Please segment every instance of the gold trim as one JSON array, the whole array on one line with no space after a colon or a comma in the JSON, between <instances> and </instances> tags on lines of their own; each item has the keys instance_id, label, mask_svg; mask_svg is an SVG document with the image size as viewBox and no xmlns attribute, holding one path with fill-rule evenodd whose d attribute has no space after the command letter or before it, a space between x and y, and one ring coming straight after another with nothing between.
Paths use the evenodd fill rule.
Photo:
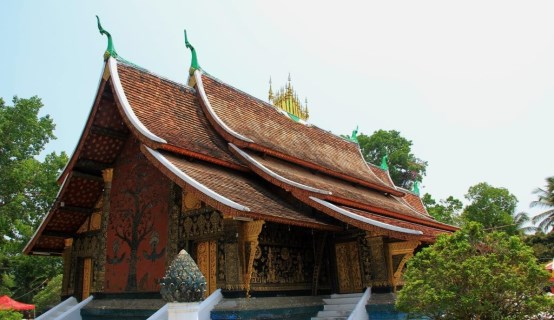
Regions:
<instances>
[{"instance_id":1,"label":"gold trim","mask_svg":"<svg viewBox=\"0 0 554 320\"><path fill-rule=\"evenodd\" d=\"M393 288L393 292L396 292L398 286L403 284L402 271L404 267L407 262L413 255L414 250L422 243L419 241L404 241L402 242L396 242L387 244L388 252L387 261L389 273L389 280ZM393 264L393 257L398 255L403 255L402 259L395 270Z\"/></svg>"},{"instance_id":2,"label":"gold trim","mask_svg":"<svg viewBox=\"0 0 554 320\"><path fill-rule=\"evenodd\" d=\"M244 276L243 281L246 292L246 296L250 298L250 284L252 276L253 268L253 264L258 243L258 237L262 230L262 228L265 222L262 220L256 220L242 223L240 230L240 237L239 250L243 251L239 253L242 258L241 260L244 261L243 266Z\"/></svg>"}]
</instances>

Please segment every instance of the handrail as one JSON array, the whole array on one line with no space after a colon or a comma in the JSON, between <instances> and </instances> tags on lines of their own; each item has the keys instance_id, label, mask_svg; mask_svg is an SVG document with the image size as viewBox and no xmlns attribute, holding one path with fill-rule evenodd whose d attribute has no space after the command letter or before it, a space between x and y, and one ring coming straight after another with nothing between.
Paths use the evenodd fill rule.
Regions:
<instances>
[{"instance_id":1,"label":"handrail","mask_svg":"<svg viewBox=\"0 0 554 320\"><path fill-rule=\"evenodd\" d=\"M36 320L49 319L50 316L58 311L67 305L72 304L77 304L77 301L75 297L70 297L65 300L61 302L46 312L34 319Z\"/></svg>"},{"instance_id":2,"label":"handrail","mask_svg":"<svg viewBox=\"0 0 554 320\"><path fill-rule=\"evenodd\" d=\"M80 312L82 308L86 306L89 302L93 300L93 296L89 296L89 297L72 307L55 319L60 320L66 320L81 319Z\"/></svg>"},{"instance_id":3,"label":"handrail","mask_svg":"<svg viewBox=\"0 0 554 320\"><path fill-rule=\"evenodd\" d=\"M368 287L361 298L356 305L354 309L348 318L348 320L369 320L369 318L368 314L366 310L366 305L371 296L371 287Z\"/></svg>"},{"instance_id":4,"label":"handrail","mask_svg":"<svg viewBox=\"0 0 554 320\"><path fill-rule=\"evenodd\" d=\"M196 310L191 312L190 314L194 319L203 320L210 320L210 313L213 308L222 300L223 296L220 289L218 289L215 291L203 301L198 303L198 306ZM169 303L166 304L146 320L167 320L169 316L168 307L169 309Z\"/></svg>"}]
</instances>

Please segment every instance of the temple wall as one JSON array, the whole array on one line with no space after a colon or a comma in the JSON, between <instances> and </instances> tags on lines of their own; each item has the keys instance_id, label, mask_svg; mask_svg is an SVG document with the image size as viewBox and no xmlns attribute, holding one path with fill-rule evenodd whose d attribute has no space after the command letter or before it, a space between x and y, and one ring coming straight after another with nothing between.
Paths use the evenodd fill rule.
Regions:
<instances>
[{"instance_id":1,"label":"temple wall","mask_svg":"<svg viewBox=\"0 0 554 320\"><path fill-rule=\"evenodd\" d=\"M199 201L190 193L184 192L180 193L176 188L173 201L175 208L180 201L181 211L179 215L175 214L172 218L172 226L178 226L177 230L170 232L174 235L172 242L181 244L174 251L184 247L195 260L206 277L211 277L207 285L230 291L245 291L245 277L248 266L250 253L250 242L244 242L244 225L250 223L224 216L219 212ZM309 229L293 227L265 222L258 237L258 243L255 248L250 285L251 292L268 291L311 290L313 283L314 257L314 238ZM329 288L328 256L324 257L319 274L319 286L323 288ZM212 253L207 256L204 247L211 248ZM206 259L211 266L204 267Z\"/></svg>"},{"instance_id":2,"label":"temple wall","mask_svg":"<svg viewBox=\"0 0 554 320\"><path fill-rule=\"evenodd\" d=\"M81 265L82 259L88 258L92 258L92 272L90 282L90 292L96 292L101 291L103 287L101 269L98 264L103 254L99 239L102 235L96 231L91 232L83 233L74 238L71 245L66 248L66 252L64 252L64 278L62 286L62 295L67 296L76 294L79 295L79 292L82 288L82 284L76 280L82 277L80 273L82 267Z\"/></svg>"},{"instance_id":3,"label":"temple wall","mask_svg":"<svg viewBox=\"0 0 554 320\"><path fill-rule=\"evenodd\" d=\"M138 142L134 139L128 140L114 167L112 186L110 197L109 224L107 232L107 253L105 271L105 287L104 292L110 293L131 292L159 292L159 279L164 276L166 261L166 254L168 239L168 221L170 217L171 189L172 184L166 177L150 164L140 151Z\"/></svg>"},{"instance_id":4,"label":"temple wall","mask_svg":"<svg viewBox=\"0 0 554 320\"><path fill-rule=\"evenodd\" d=\"M254 269L251 282L253 291L306 290L311 290L314 261L314 255L313 238L309 231L304 229L269 223L265 224L259 237L259 244L256 250L254 262Z\"/></svg>"}]
</instances>

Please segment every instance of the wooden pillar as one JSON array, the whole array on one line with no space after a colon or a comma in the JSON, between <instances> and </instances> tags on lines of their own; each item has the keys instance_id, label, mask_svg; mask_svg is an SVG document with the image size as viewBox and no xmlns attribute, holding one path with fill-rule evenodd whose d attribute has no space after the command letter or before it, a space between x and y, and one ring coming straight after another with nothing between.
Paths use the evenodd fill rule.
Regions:
<instances>
[{"instance_id":1,"label":"wooden pillar","mask_svg":"<svg viewBox=\"0 0 554 320\"><path fill-rule=\"evenodd\" d=\"M314 237L314 245L315 251L314 264L312 282L312 295L317 295L319 278L324 250L328 232L324 232Z\"/></svg>"},{"instance_id":2,"label":"wooden pillar","mask_svg":"<svg viewBox=\"0 0 554 320\"><path fill-rule=\"evenodd\" d=\"M252 275L254 258L258 244L258 237L262 230L263 224L266 223L262 220L257 220L255 221L250 221L242 223L241 228L239 246L239 250L242 249L240 254L243 262L243 275L244 287L246 291L246 296L250 298L250 283Z\"/></svg>"},{"instance_id":3,"label":"wooden pillar","mask_svg":"<svg viewBox=\"0 0 554 320\"><path fill-rule=\"evenodd\" d=\"M366 242L370 248L371 262L371 286L385 286L389 284L388 272L386 260L385 249L384 245L383 236L376 236L370 232L366 232Z\"/></svg>"},{"instance_id":4,"label":"wooden pillar","mask_svg":"<svg viewBox=\"0 0 554 320\"><path fill-rule=\"evenodd\" d=\"M413 255L414 250L420 245L420 242L414 240L412 241L406 241L390 243L388 245L388 252L387 261L389 276L389 280L393 288L393 291L396 292L397 286L402 285L402 271L406 263Z\"/></svg>"},{"instance_id":5,"label":"wooden pillar","mask_svg":"<svg viewBox=\"0 0 554 320\"><path fill-rule=\"evenodd\" d=\"M71 280L70 281L71 267L71 262L72 250L73 238L69 238L64 240L64 249L62 254L63 260L63 271L62 292L62 296L71 294L68 290L69 285Z\"/></svg>"},{"instance_id":6,"label":"wooden pillar","mask_svg":"<svg viewBox=\"0 0 554 320\"><path fill-rule=\"evenodd\" d=\"M104 290L105 268L106 264L107 252L107 237L109 222L110 201L110 197L112 184L113 172L113 168L103 169L102 172L104 183L104 188L102 197L102 204L103 204L100 230L101 234L99 238L99 245L101 252L98 258L98 264L97 262L98 269L96 273L95 282L95 290L101 292Z\"/></svg>"}]
</instances>

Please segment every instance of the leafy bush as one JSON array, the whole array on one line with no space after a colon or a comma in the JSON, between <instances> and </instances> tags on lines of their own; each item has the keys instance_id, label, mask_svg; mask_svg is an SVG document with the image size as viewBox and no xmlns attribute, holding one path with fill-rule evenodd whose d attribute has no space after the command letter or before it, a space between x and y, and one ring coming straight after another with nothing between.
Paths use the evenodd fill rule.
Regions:
<instances>
[{"instance_id":1,"label":"leafy bush","mask_svg":"<svg viewBox=\"0 0 554 320\"><path fill-rule=\"evenodd\" d=\"M548 273L537 263L532 251L518 236L509 236L502 232L485 233L481 225L473 222L468 224L467 227L451 235L440 235L435 244L422 250L409 261L405 277L405 285L399 293L396 305L399 310L418 316L426 316L432 319L521 319L554 310L554 301L544 295L543 287L548 283Z\"/></svg>"}]
</instances>

